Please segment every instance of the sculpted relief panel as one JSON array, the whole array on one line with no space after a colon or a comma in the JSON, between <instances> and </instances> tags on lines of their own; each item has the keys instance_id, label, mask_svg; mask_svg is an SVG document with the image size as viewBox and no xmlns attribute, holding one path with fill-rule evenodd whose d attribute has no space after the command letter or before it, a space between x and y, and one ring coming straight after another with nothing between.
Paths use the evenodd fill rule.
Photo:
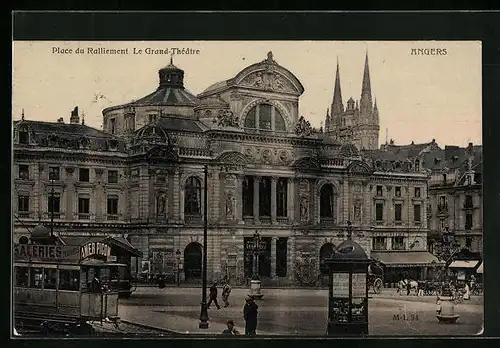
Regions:
<instances>
[{"instance_id":1,"label":"sculpted relief panel","mask_svg":"<svg viewBox=\"0 0 500 348\"><path fill-rule=\"evenodd\" d=\"M241 81L241 85L260 89L268 91L285 92L296 92L294 87L291 82L279 73L272 71L257 71L259 72L252 73L247 76Z\"/></svg>"}]
</instances>

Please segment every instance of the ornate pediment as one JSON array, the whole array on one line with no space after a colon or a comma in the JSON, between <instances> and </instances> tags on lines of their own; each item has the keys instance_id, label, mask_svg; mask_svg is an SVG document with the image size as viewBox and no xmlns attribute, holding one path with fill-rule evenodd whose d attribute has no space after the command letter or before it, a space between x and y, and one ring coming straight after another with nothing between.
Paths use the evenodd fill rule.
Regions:
<instances>
[{"instance_id":1,"label":"ornate pediment","mask_svg":"<svg viewBox=\"0 0 500 348\"><path fill-rule=\"evenodd\" d=\"M365 163L363 162L358 161L354 161L348 166L347 171L352 174L372 174L373 172L372 168Z\"/></svg>"},{"instance_id":2,"label":"ornate pediment","mask_svg":"<svg viewBox=\"0 0 500 348\"><path fill-rule=\"evenodd\" d=\"M297 91L291 82L283 75L276 71L270 70L265 69L251 73L244 78L240 83L240 85L264 90L268 91L297 93Z\"/></svg>"},{"instance_id":3,"label":"ornate pediment","mask_svg":"<svg viewBox=\"0 0 500 348\"><path fill-rule=\"evenodd\" d=\"M223 153L216 158L215 162L222 164L241 165L245 165L249 163L249 161L248 157L241 153L236 151L229 151Z\"/></svg>"},{"instance_id":4,"label":"ornate pediment","mask_svg":"<svg viewBox=\"0 0 500 348\"><path fill-rule=\"evenodd\" d=\"M317 159L310 157L303 157L294 161L291 165L293 167L299 169L318 169L322 168L320 163Z\"/></svg>"}]
</instances>

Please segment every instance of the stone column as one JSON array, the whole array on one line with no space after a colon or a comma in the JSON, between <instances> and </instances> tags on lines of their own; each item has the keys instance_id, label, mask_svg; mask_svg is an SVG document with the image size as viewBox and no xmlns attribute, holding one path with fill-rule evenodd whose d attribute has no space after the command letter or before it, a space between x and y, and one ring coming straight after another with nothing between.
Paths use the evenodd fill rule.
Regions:
<instances>
[{"instance_id":1,"label":"stone column","mask_svg":"<svg viewBox=\"0 0 500 348\"><path fill-rule=\"evenodd\" d=\"M235 210L235 218L237 222L237 223L241 223L243 220L243 182L244 176L241 174L237 174L236 177L235 201L236 205Z\"/></svg>"},{"instance_id":2,"label":"stone column","mask_svg":"<svg viewBox=\"0 0 500 348\"><path fill-rule=\"evenodd\" d=\"M276 276L276 263L277 259L276 254L276 249L277 239L276 237L272 237L271 240L271 278L275 278Z\"/></svg>"},{"instance_id":3,"label":"stone column","mask_svg":"<svg viewBox=\"0 0 500 348\"><path fill-rule=\"evenodd\" d=\"M293 223L295 216L295 207L294 209L295 203L295 183L293 179L291 178L287 178L287 216L289 221Z\"/></svg>"},{"instance_id":4,"label":"stone column","mask_svg":"<svg viewBox=\"0 0 500 348\"><path fill-rule=\"evenodd\" d=\"M254 180L253 195L254 193L253 200L253 207L254 219L255 223L259 223L259 190L260 182L261 178L258 176L253 176Z\"/></svg>"},{"instance_id":5,"label":"stone column","mask_svg":"<svg viewBox=\"0 0 500 348\"><path fill-rule=\"evenodd\" d=\"M277 178L275 177L271 177L271 223L274 224L276 223L277 207L277 198L276 200L277 191L276 193L277 187Z\"/></svg>"},{"instance_id":6,"label":"stone column","mask_svg":"<svg viewBox=\"0 0 500 348\"><path fill-rule=\"evenodd\" d=\"M363 202L361 214L362 214L362 225L367 226L371 225L372 217L372 201L370 195L370 186L365 181L362 186L363 194Z\"/></svg>"},{"instance_id":7,"label":"stone column","mask_svg":"<svg viewBox=\"0 0 500 348\"><path fill-rule=\"evenodd\" d=\"M96 183L94 187L94 197L95 215L95 221L101 221L105 220L105 217L107 213L107 199L106 192L103 186L102 181L104 180L103 176L104 170L101 168L96 168L95 171L96 179Z\"/></svg>"},{"instance_id":8,"label":"stone column","mask_svg":"<svg viewBox=\"0 0 500 348\"><path fill-rule=\"evenodd\" d=\"M345 224L346 222L349 218L349 208L350 210L349 203L349 188L347 180L344 180L342 184L342 202L343 200L342 208L343 212L342 217L343 215L343 220L338 222L341 224Z\"/></svg>"},{"instance_id":9,"label":"stone column","mask_svg":"<svg viewBox=\"0 0 500 348\"><path fill-rule=\"evenodd\" d=\"M296 242L295 237L291 237L288 239L287 246L287 274L288 278L292 281L295 281L295 260L296 256L295 247Z\"/></svg>"},{"instance_id":10,"label":"stone column","mask_svg":"<svg viewBox=\"0 0 500 348\"><path fill-rule=\"evenodd\" d=\"M173 200L172 198L173 212L173 220L178 221L183 220L183 215L181 218L181 192L183 192L183 188L180 185L180 178L181 174L178 168L176 168L175 171L172 176L173 185L171 189L173 193L172 192Z\"/></svg>"}]
</instances>

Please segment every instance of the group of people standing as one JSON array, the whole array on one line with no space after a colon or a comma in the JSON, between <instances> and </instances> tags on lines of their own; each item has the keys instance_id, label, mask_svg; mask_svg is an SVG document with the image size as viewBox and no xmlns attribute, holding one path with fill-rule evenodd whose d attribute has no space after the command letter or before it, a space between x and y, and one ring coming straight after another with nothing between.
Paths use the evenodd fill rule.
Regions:
<instances>
[{"instance_id":1,"label":"group of people standing","mask_svg":"<svg viewBox=\"0 0 500 348\"><path fill-rule=\"evenodd\" d=\"M243 308L243 315L245 322L245 335L256 335L258 311L258 306L251 295L247 295L245 299L245 304ZM219 309L221 308L217 300L218 292L217 283L215 281L209 290L209 300L207 304L209 310L212 303ZM227 278L224 278L221 297L222 297L224 308L229 307L229 297L232 289L228 282ZM237 335L241 334L235 329L234 320L227 320L227 328L221 333L225 335Z\"/></svg>"}]
</instances>

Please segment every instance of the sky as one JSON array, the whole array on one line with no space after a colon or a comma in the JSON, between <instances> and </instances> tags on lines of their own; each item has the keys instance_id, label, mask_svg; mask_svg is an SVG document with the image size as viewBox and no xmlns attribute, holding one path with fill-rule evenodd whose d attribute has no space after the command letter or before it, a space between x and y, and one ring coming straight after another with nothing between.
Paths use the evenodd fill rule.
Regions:
<instances>
[{"instance_id":1,"label":"sky","mask_svg":"<svg viewBox=\"0 0 500 348\"><path fill-rule=\"evenodd\" d=\"M264 60L271 50L276 62L290 71L300 80L305 89L299 100L299 113L317 127L324 121L326 113L332 102L336 65L339 61L343 104L351 97L358 101L360 97L365 56L368 52L373 100L377 100L380 118L380 144L392 138L396 144L421 143L435 139L441 145L456 145L465 146L470 142L482 144L482 126L481 43L477 41L284 41L192 41L158 42L151 41L107 42L15 41L13 45L12 106L14 120L20 119L24 108L25 119L55 122L61 116L68 123L71 110L76 106L85 114L85 124L102 130L102 109L136 100L154 91L158 86L158 70L169 64L172 48L187 49L200 52L187 54L173 53L174 64L185 71L184 85L191 93L198 94L213 83L231 78L247 66ZM128 54L118 55L88 53L88 48L128 48ZM446 55L411 55L412 49L432 49L446 49ZM145 54L145 48L169 50L169 54ZM76 49L83 49L83 54L76 53ZM96 100L96 94L105 96ZM137 52L142 49L142 54L133 54Z\"/></svg>"}]
</instances>

